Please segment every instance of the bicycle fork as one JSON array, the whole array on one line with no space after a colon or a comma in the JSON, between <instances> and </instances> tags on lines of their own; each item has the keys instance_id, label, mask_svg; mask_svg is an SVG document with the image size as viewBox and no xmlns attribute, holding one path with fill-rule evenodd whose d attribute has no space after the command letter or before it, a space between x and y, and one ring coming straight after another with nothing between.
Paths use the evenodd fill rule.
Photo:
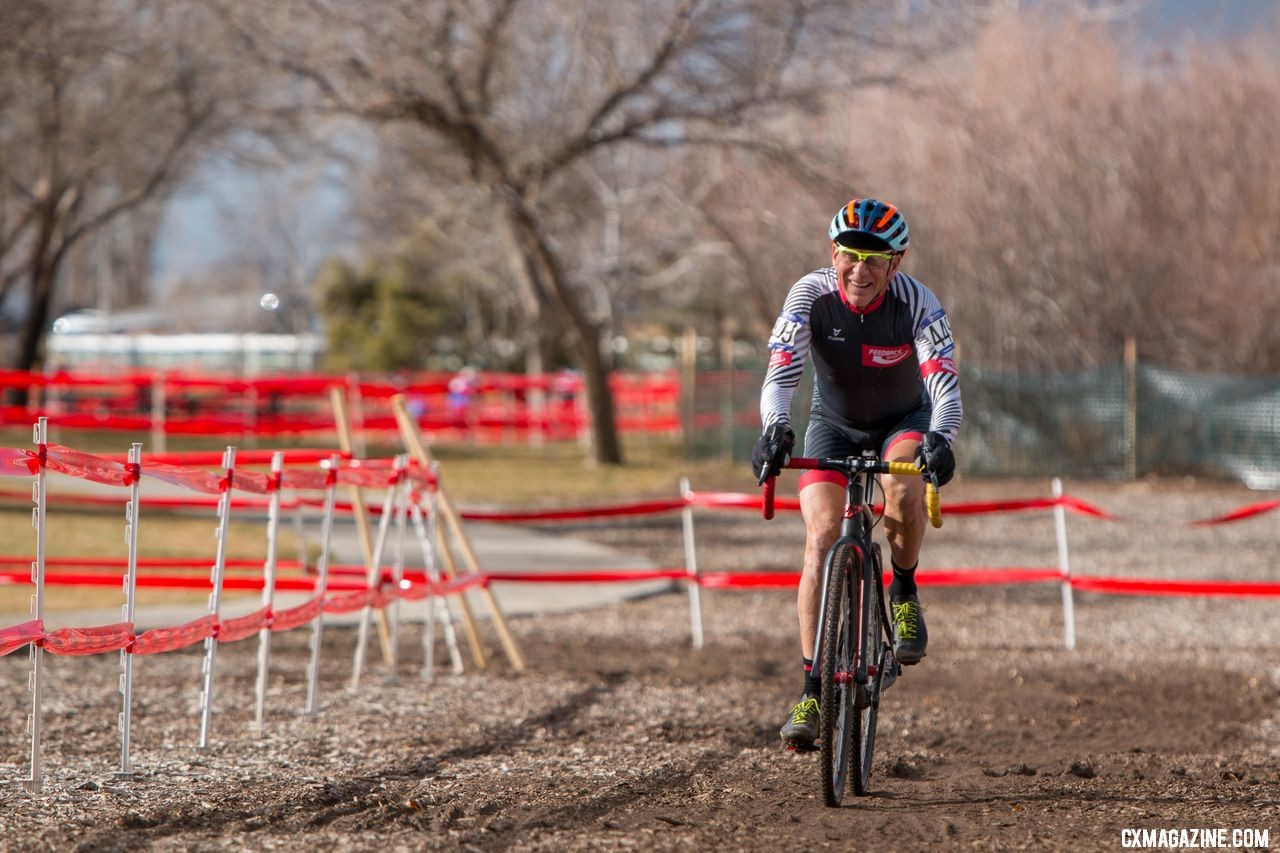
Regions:
<instances>
[{"instance_id":1,"label":"bicycle fork","mask_svg":"<svg viewBox=\"0 0 1280 853\"><path fill-rule=\"evenodd\" d=\"M852 549L857 555L860 564L864 566L860 585L864 607L860 614L859 632L854 637L861 637L861 626L869 616L865 611L865 603L868 599L864 582L871 576L866 569L866 559L864 550L856 538L850 535L842 535L829 552L829 557L824 563L822 580L820 588L820 603L814 641L813 666L819 668L825 652L824 641L826 618L826 609L831 583L836 582L832 577L832 570L842 547ZM868 667L860 640L855 643L859 657L855 662L855 672L837 670L834 677L837 683L846 684L855 680L860 684L867 683ZM849 592L852 599L853 594L852 581L847 575L840 581L851 585ZM872 664L869 674L874 675L876 667ZM850 616L854 616L855 609L851 608Z\"/></svg>"}]
</instances>

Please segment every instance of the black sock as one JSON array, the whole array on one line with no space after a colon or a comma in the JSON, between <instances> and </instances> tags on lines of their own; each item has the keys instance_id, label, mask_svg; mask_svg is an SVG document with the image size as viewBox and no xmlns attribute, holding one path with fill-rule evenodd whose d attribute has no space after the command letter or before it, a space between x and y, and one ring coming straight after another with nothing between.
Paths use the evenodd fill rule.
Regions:
<instances>
[{"instance_id":1,"label":"black sock","mask_svg":"<svg viewBox=\"0 0 1280 853\"><path fill-rule=\"evenodd\" d=\"M805 673L803 694L812 696L821 697L821 677L820 672L815 671L812 660L807 658L802 658Z\"/></svg>"},{"instance_id":2,"label":"black sock","mask_svg":"<svg viewBox=\"0 0 1280 853\"><path fill-rule=\"evenodd\" d=\"M894 599L904 599L917 594L917 588L915 578L915 571L918 565L918 561L912 567L904 569L891 560L893 578L889 590L890 597Z\"/></svg>"}]
</instances>

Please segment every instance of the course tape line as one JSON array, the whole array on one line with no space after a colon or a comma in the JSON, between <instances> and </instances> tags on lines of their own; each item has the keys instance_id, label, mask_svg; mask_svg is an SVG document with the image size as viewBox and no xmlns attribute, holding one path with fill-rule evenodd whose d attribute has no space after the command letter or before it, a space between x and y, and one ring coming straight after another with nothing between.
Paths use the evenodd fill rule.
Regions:
<instances>
[{"instance_id":1,"label":"course tape line","mask_svg":"<svg viewBox=\"0 0 1280 853\"><path fill-rule=\"evenodd\" d=\"M321 469L287 469L276 482L267 474L239 468L230 483L223 473L150 459L139 469L109 457L102 457L47 444L42 452L0 447L0 475L36 474L42 462L49 470L107 485L129 486L140 473L214 497L229 488L265 496L279 488L320 491L329 485L330 473ZM561 521L659 514L695 507L760 511L761 495L745 493L688 491L681 499L647 501L603 506L518 511L464 510L459 515L468 521L515 522ZM1095 505L1066 494L1059 498L1040 498L947 504L945 515L971 515L1051 509L1060 506L1073 513L1106 520L1123 520ZM369 488L384 488L391 485L390 459L357 460L345 459L334 476L339 483ZM1240 521L1280 509L1280 499L1243 506L1212 518L1188 522L1197 526L1214 525ZM214 501L186 498L143 498L144 505L173 508L205 507ZM56 499L84 503L115 503L101 496L61 495ZM799 511L799 500L778 498L775 504L777 510ZM266 500L232 501L235 508L265 508ZM415 464L409 477L417 482L435 485ZM217 465L212 455L192 453L181 458ZM320 451L297 451L295 461L314 461ZM315 502L304 498L282 502L288 508ZM26 498L26 494L0 490L0 498ZM262 450L251 458L260 462Z\"/></svg>"},{"instance_id":2,"label":"course tape line","mask_svg":"<svg viewBox=\"0 0 1280 853\"><path fill-rule=\"evenodd\" d=\"M429 584L421 571L406 572L399 589L385 582L371 591L361 582L356 589L336 578L333 585L349 589L323 598L316 596L300 605L275 613L269 605L241 617L220 621L211 614L176 627L154 629L135 636L130 622L87 628L68 628L46 633L39 619L0 629L0 657L28 644L38 643L51 653L61 655L95 655L124 648L132 654L153 654L178 649L214 637L219 643L236 642L262 630L283 631L303 625L322 613L350 613L369 606L382 607L398 597L414 601L431 595L451 595L495 582L542 583L599 583L674 580L693 581L705 588L794 588L800 579L800 572L709 573L692 576L682 568L633 571L594 571L535 573L494 572L464 575L442 584ZM1257 597L1280 597L1280 582L1269 582L1072 576L1068 581L1073 589L1104 594ZM962 586L1017 584L1063 581L1058 569L1015 567L994 569L921 569L916 577L919 585ZM153 586L209 586L208 578L151 578ZM80 581L74 576L51 575L45 582L55 585ZM264 582L254 579L240 579L242 589L260 589Z\"/></svg>"},{"instance_id":3,"label":"course tape line","mask_svg":"<svg viewBox=\"0 0 1280 853\"><path fill-rule=\"evenodd\" d=\"M0 476L36 475L42 465L49 470L72 477L111 486L130 486L143 475L209 495L218 496L230 489L266 496L281 488L312 490L325 489L331 478L327 470L292 469L282 473L279 480L268 474L239 467L230 479L224 470L213 471L148 459L139 466L50 444L37 451L0 447ZM369 488L387 488L397 476L407 476L419 485L434 486L433 478L413 462L408 474L398 474L392 470L392 459L354 460L349 458L342 461L333 477L339 483ZM64 496L66 500L100 504L104 500L97 496ZM197 501L170 504L176 506L202 506L207 504ZM4 491L3 497L23 496ZM264 502L242 505L264 506Z\"/></svg>"}]
</instances>

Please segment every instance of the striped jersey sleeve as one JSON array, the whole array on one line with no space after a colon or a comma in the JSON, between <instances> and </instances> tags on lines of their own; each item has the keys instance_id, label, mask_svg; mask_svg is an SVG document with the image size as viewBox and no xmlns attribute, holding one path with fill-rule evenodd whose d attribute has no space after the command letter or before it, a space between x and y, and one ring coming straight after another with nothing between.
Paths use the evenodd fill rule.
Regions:
<instances>
[{"instance_id":1,"label":"striped jersey sleeve","mask_svg":"<svg viewBox=\"0 0 1280 853\"><path fill-rule=\"evenodd\" d=\"M911 311L915 336L915 346L923 383L932 404L931 430L941 433L952 444L958 435L963 415L963 408L955 359L955 343L947 316L936 296L920 282L903 273L897 273L892 284L895 294L907 303Z\"/></svg>"},{"instance_id":2,"label":"striped jersey sleeve","mask_svg":"<svg viewBox=\"0 0 1280 853\"><path fill-rule=\"evenodd\" d=\"M768 344L770 355L761 395L761 420L765 429L776 423L790 426L792 397L802 377L808 356L811 337L810 317L812 304L819 296L833 291L835 284L834 271L820 270L808 274L795 283L790 290L770 336Z\"/></svg>"}]
</instances>

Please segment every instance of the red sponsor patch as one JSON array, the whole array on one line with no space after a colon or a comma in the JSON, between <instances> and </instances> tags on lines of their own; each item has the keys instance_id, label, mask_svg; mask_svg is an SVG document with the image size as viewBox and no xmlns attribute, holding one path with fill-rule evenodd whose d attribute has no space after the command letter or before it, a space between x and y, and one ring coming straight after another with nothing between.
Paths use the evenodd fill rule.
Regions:
<instances>
[{"instance_id":1,"label":"red sponsor patch","mask_svg":"<svg viewBox=\"0 0 1280 853\"><path fill-rule=\"evenodd\" d=\"M921 372L923 376L928 376L939 372L951 374L957 374L957 369L953 359L943 357L930 360L921 365Z\"/></svg>"},{"instance_id":2,"label":"red sponsor patch","mask_svg":"<svg viewBox=\"0 0 1280 853\"><path fill-rule=\"evenodd\" d=\"M769 361L769 367L789 365L792 361L793 354L791 352L778 350L773 352Z\"/></svg>"},{"instance_id":3,"label":"red sponsor patch","mask_svg":"<svg viewBox=\"0 0 1280 853\"><path fill-rule=\"evenodd\" d=\"M862 349L863 357L862 362L864 366L879 367L886 367L895 365L901 362L911 354L913 349L912 345L908 344L896 347L864 345Z\"/></svg>"}]
</instances>

